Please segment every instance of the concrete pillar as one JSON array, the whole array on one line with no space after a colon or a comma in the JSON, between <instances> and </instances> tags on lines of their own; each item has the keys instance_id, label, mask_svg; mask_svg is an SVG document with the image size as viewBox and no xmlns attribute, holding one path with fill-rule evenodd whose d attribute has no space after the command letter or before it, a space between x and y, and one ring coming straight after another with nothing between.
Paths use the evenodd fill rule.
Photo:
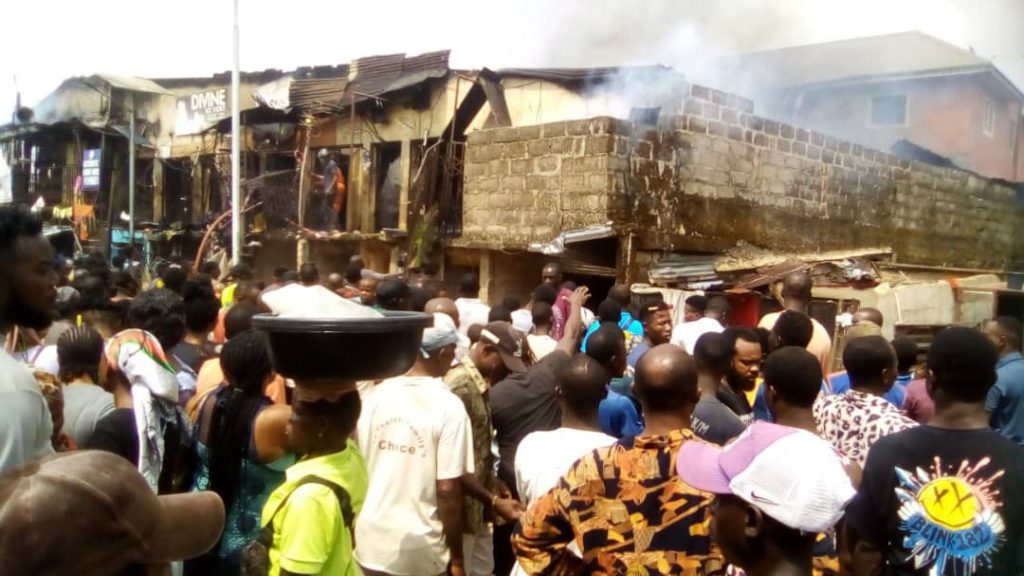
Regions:
<instances>
[{"instance_id":1,"label":"concrete pillar","mask_svg":"<svg viewBox=\"0 0 1024 576\"><path fill-rule=\"evenodd\" d=\"M496 287L494 283L496 272L493 252L489 250L481 250L479 261L480 298L484 303L489 303L493 294L495 294Z\"/></svg>"},{"instance_id":2,"label":"concrete pillar","mask_svg":"<svg viewBox=\"0 0 1024 576\"><path fill-rule=\"evenodd\" d=\"M153 221L159 222L163 219L164 197L165 190L164 187L164 163L158 158L154 158L153 171L154 184L153 195ZM194 211L192 215L192 220L195 220Z\"/></svg>"},{"instance_id":3,"label":"concrete pillar","mask_svg":"<svg viewBox=\"0 0 1024 576\"><path fill-rule=\"evenodd\" d=\"M636 256L637 252L636 245L636 236L632 232L619 237L619 244L617 258L617 262L618 276L615 280L629 286L637 281Z\"/></svg>"},{"instance_id":4,"label":"concrete pillar","mask_svg":"<svg viewBox=\"0 0 1024 576\"><path fill-rule=\"evenodd\" d=\"M398 228L402 230L408 230L409 197L413 168L411 164L411 141L405 138L401 143L401 166L402 176L399 203Z\"/></svg>"}]
</instances>

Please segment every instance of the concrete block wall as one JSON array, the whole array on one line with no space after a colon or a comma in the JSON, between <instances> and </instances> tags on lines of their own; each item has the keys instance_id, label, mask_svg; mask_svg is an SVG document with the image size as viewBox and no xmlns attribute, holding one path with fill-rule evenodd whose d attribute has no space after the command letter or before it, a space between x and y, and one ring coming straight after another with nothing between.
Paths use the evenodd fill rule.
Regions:
<instances>
[{"instance_id":1,"label":"concrete block wall","mask_svg":"<svg viewBox=\"0 0 1024 576\"><path fill-rule=\"evenodd\" d=\"M463 240L471 242L496 242L503 245L526 245L532 242L548 242L564 230L628 218L628 207L624 195L624 180L613 178L627 169L626 149L617 152L616 145L621 134L631 134L633 126L625 121L603 117L586 120L562 122L516 128L502 128L473 132L468 138L465 167Z\"/></svg>"},{"instance_id":2,"label":"concrete block wall","mask_svg":"<svg viewBox=\"0 0 1024 576\"><path fill-rule=\"evenodd\" d=\"M969 172L912 162L821 133L754 115L751 102L701 86L691 86L682 115L674 119L674 144L685 152L674 187L675 203L682 205L678 226L685 229L684 235L660 225L645 243L721 251L742 238L765 247L800 250L822 250L872 246L891 246L900 260L924 264L994 268L1005 268L1020 252L1022 238L1013 233L1023 221L1016 200L1016 190L1004 182L982 178ZM663 193L660 189L640 189L638 196ZM652 220L641 208L637 213L639 223Z\"/></svg>"},{"instance_id":3,"label":"concrete block wall","mask_svg":"<svg viewBox=\"0 0 1024 576\"><path fill-rule=\"evenodd\" d=\"M663 119L660 127L643 127L609 118L480 131L470 135L466 158L464 239L515 248L549 240L561 231L611 220L620 231L636 233L639 250L723 251L743 240L770 249L804 251L891 246L899 261L933 265L1005 269L1024 256L1024 235L1014 233L1024 221L1013 186L963 171L915 163L817 132L755 115L752 101L697 85L688 87L681 115Z\"/></svg>"}]
</instances>

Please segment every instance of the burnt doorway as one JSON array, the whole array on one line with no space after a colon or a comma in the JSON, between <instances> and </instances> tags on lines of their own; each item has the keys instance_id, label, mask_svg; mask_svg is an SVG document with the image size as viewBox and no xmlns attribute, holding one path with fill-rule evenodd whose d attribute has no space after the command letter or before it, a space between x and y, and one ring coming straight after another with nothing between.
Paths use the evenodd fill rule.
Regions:
<instances>
[{"instance_id":1,"label":"burnt doorway","mask_svg":"<svg viewBox=\"0 0 1024 576\"><path fill-rule=\"evenodd\" d=\"M162 219L163 223L173 223L177 222L186 223L191 221L192 204L191 200L192 186L192 161L188 158L172 158L164 161L163 186L164 190L162 211L163 215Z\"/></svg>"},{"instance_id":2,"label":"burnt doorway","mask_svg":"<svg viewBox=\"0 0 1024 576\"><path fill-rule=\"evenodd\" d=\"M383 143L375 145L376 155L374 220L375 231L380 231L386 228L398 228L402 179L401 143Z\"/></svg>"}]
</instances>

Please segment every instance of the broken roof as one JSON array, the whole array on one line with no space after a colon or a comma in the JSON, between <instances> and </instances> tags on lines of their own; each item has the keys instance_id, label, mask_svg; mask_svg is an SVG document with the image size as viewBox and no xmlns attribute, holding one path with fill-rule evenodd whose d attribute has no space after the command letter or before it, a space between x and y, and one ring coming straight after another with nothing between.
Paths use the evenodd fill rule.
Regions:
<instances>
[{"instance_id":1,"label":"broken roof","mask_svg":"<svg viewBox=\"0 0 1024 576\"><path fill-rule=\"evenodd\" d=\"M345 97L355 94L358 102L361 95L379 95L413 86L432 78L442 78L449 73L449 50L426 53L409 58L404 54L396 54L367 57L353 60L349 67L349 77L351 81L347 88Z\"/></svg>"},{"instance_id":2,"label":"broken roof","mask_svg":"<svg viewBox=\"0 0 1024 576\"><path fill-rule=\"evenodd\" d=\"M288 89L288 102L286 107L297 108L314 113L326 113L339 110L350 104L353 100L358 103L368 99L415 86L431 79L444 78L450 71L448 61L450 52L446 50L427 53L411 57L401 54L380 55L355 59L351 63L330 67L324 66L300 68L294 73Z\"/></svg>"},{"instance_id":3,"label":"broken roof","mask_svg":"<svg viewBox=\"0 0 1024 576\"><path fill-rule=\"evenodd\" d=\"M970 51L918 31L898 33L749 53L736 58L735 65L761 80L783 86L802 86L819 84L860 82L878 79L931 77L958 74L991 72L1024 101L1024 94L989 61Z\"/></svg>"}]
</instances>

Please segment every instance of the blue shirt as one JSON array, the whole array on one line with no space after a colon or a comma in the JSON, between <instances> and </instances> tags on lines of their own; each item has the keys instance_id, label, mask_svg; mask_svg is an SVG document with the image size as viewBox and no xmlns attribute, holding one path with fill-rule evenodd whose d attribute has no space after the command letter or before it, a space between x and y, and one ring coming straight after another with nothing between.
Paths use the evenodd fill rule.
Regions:
<instances>
[{"instance_id":1,"label":"blue shirt","mask_svg":"<svg viewBox=\"0 0 1024 576\"><path fill-rule=\"evenodd\" d=\"M632 337L627 339L627 351L631 350L630 340L639 341L643 338L643 326L638 320L634 319L629 312L621 312L620 319L617 325ZM586 353L587 349L586 344L590 336L599 329L602 323L598 321L594 321L587 330L584 336L581 347L581 352Z\"/></svg>"},{"instance_id":2,"label":"blue shirt","mask_svg":"<svg viewBox=\"0 0 1024 576\"><path fill-rule=\"evenodd\" d=\"M643 430L643 423L636 406L631 399L612 390L608 390L607 397L599 404L599 420L601 431L617 438L638 436Z\"/></svg>"},{"instance_id":3,"label":"blue shirt","mask_svg":"<svg viewBox=\"0 0 1024 576\"><path fill-rule=\"evenodd\" d=\"M995 384L989 391L986 402L986 410L991 413L990 426L999 434L1020 445L1024 445L1024 358L1019 352L1014 352L1001 357L996 365L997 379Z\"/></svg>"},{"instance_id":4,"label":"blue shirt","mask_svg":"<svg viewBox=\"0 0 1024 576\"><path fill-rule=\"evenodd\" d=\"M883 397L893 405L898 408L902 408L907 386L911 380L911 375L899 376L892 387ZM833 394L840 394L845 392L851 388L850 381L847 371L843 371L835 374L828 378L831 388Z\"/></svg>"},{"instance_id":5,"label":"blue shirt","mask_svg":"<svg viewBox=\"0 0 1024 576\"><path fill-rule=\"evenodd\" d=\"M646 341L642 341L627 355L627 362L628 366L635 369L637 364L640 359L651 347Z\"/></svg>"}]
</instances>

